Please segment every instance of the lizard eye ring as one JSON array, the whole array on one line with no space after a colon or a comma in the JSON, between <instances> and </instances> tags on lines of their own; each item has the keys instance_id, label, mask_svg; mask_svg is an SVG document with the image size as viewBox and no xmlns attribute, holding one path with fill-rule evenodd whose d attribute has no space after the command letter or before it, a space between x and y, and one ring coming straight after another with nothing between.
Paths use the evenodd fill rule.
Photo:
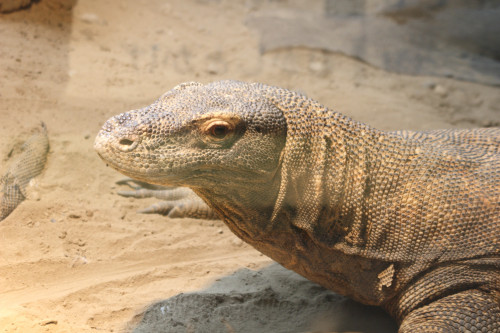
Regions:
<instances>
[{"instance_id":1,"label":"lizard eye ring","mask_svg":"<svg viewBox=\"0 0 500 333\"><path fill-rule=\"evenodd\" d=\"M206 131L212 138L213 139L218 140L222 140L224 139L233 132L234 132L234 126L231 124L225 121L219 120L212 122L207 126Z\"/></svg>"}]
</instances>

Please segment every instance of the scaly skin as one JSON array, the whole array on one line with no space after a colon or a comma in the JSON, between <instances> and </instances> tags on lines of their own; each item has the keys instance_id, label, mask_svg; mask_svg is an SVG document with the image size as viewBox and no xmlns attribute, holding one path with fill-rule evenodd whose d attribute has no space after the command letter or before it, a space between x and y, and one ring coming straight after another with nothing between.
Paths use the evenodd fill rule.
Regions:
<instances>
[{"instance_id":1,"label":"scaly skin","mask_svg":"<svg viewBox=\"0 0 500 333\"><path fill-rule=\"evenodd\" d=\"M366 304L382 306L398 320L401 332L500 332L500 128L419 132L383 132L352 120L300 94L276 87L232 81L222 81L209 84L188 83L177 86L148 107L119 115L108 120L96 138L95 149L106 163L126 175L148 183L189 187L213 209L236 235L279 263L328 288Z\"/></svg>"},{"instance_id":2,"label":"scaly skin","mask_svg":"<svg viewBox=\"0 0 500 333\"><path fill-rule=\"evenodd\" d=\"M42 123L40 127L36 131L23 145L20 152L13 160L5 173L0 179L0 221L6 218L26 197L26 190L31 180L42 172L45 166L49 149L49 141L45 124Z\"/></svg>"}]
</instances>

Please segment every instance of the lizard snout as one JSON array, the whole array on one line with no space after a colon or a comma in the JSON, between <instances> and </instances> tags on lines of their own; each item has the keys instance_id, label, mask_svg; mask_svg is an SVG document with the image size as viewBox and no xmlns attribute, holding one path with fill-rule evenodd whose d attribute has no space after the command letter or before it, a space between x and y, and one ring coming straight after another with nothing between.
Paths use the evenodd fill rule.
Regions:
<instances>
[{"instance_id":1,"label":"lizard snout","mask_svg":"<svg viewBox=\"0 0 500 333\"><path fill-rule=\"evenodd\" d=\"M122 152L130 152L137 148L140 142L140 137L128 128L123 125L123 116L120 115L121 118L113 117L106 122L97 136L94 145L94 149L98 152L100 156L105 156L115 149Z\"/></svg>"}]
</instances>

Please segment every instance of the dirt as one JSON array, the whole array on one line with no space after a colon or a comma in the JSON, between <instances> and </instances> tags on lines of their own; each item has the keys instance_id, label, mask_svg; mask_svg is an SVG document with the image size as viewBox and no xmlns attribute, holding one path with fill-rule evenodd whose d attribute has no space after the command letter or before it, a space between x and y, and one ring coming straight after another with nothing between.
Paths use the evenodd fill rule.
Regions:
<instances>
[{"instance_id":1,"label":"dirt","mask_svg":"<svg viewBox=\"0 0 500 333\"><path fill-rule=\"evenodd\" d=\"M28 198L10 216L0 223L0 332L130 332L140 321L145 310L166 299L212 286L219 279L234 277L222 294L241 293L249 279L234 272L246 267L257 274L277 274L267 268L272 261L239 240L219 221L202 221L136 214L137 210L155 201L119 198L115 181L123 178L102 162L93 150L93 139L106 119L121 112L146 105L177 84L186 81L208 82L223 79L257 81L301 91L334 109L380 129L425 129L498 125L500 110L500 91L498 87L442 78L408 76L386 72L344 55L319 49L292 46L261 53L259 34L247 24L248 16L286 6L295 10L321 11L324 1L265 1L196 0L191 1L127 0L112 3L98 0L81 0L75 3L61 0L42 0L21 11L0 15L0 171L7 168L12 147L18 146L42 120L47 125L51 146L46 169L34 182ZM281 320L292 312L283 310L266 321ZM288 283L286 273L280 283ZM360 320L355 315L346 320ZM230 332L232 323L225 328Z\"/></svg>"}]
</instances>

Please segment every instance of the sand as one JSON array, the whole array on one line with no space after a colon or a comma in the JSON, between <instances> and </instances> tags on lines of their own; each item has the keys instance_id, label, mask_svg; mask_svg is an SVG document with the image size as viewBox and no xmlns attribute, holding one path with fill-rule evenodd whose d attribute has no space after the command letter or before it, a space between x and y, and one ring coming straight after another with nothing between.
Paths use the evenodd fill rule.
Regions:
<instances>
[{"instance_id":1,"label":"sand","mask_svg":"<svg viewBox=\"0 0 500 333\"><path fill-rule=\"evenodd\" d=\"M351 316L342 315L350 303L342 298L326 297L329 293L272 264L271 260L236 238L220 221L202 221L136 214L137 210L153 203L154 199L135 200L118 197L115 183L121 176L103 163L93 151L93 139L105 120L120 112L146 105L178 83L193 80L204 82L222 79L257 81L299 90L337 110L381 129L423 129L484 126L498 123L500 108L500 90L496 87L442 78L405 76L386 72L341 54L303 47L284 48L262 53L259 34L246 23L250 14L276 10L284 4L298 10L316 11L322 9L322 1L312 1L306 6L299 2L204 0L193 1L127 0L119 1L80 0L73 6L58 0L42 0L28 9L0 16L0 170L6 169L10 149L26 139L31 129L44 120L48 128L51 147L46 168L30 189L28 199L0 224L0 332L127 332L146 322L153 328L159 321L148 321L166 298L185 305L192 301L179 301L176 295L202 290L209 294L215 287L222 299L254 301L273 294L273 315L265 317L264 323L278 332L277 324L302 311L302 306L289 308L290 300L305 299L312 308L335 308L341 311L328 317L348 324L368 317L372 310L355 306ZM345 324L330 329L340 331L384 331L387 317L375 311L373 327L345 329ZM229 332L237 326L226 320L225 329ZM179 332L203 330L179 326Z\"/></svg>"}]
</instances>

